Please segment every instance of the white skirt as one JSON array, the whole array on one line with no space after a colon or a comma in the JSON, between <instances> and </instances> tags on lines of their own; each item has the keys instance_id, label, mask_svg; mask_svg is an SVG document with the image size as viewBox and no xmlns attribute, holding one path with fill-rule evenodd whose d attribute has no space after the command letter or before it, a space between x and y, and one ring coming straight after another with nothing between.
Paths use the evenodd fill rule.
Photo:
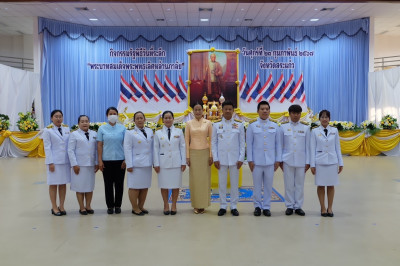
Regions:
<instances>
[{"instance_id":1,"label":"white skirt","mask_svg":"<svg viewBox=\"0 0 400 266\"><path fill-rule=\"evenodd\" d=\"M47 178L47 184L50 185L61 185L65 184L70 183L71 179L71 173L70 164L55 164L55 168L54 172L50 172L49 169L49 165L46 164Z\"/></svg>"},{"instance_id":2,"label":"white skirt","mask_svg":"<svg viewBox=\"0 0 400 266\"><path fill-rule=\"evenodd\" d=\"M95 184L95 177L94 166L80 166L80 171L78 175L76 175L72 167L71 170L71 180L70 189L73 191L82 193L89 192L93 192Z\"/></svg>"},{"instance_id":3,"label":"white skirt","mask_svg":"<svg viewBox=\"0 0 400 266\"><path fill-rule=\"evenodd\" d=\"M151 184L152 174L152 167L134 167L132 172L127 172L127 182L128 188L139 189L150 188Z\"/></svg>"},{"instance_id":4,"label":"white skirt","mask_svg":"<svg viewBox=\"0 0 400 266\"><path fill-rule=\"evenodd\" d=\"M318 165L317 163L316 167L315 184L315 185L320 186L334 186L339 184L338 171L338 166L337 164L331 165Z\"/></svg>"},{"instance_id":5,"label":"white skirt","mask_svg":"<svg viewBox=\"0 0 400 266\"><path fill-rule=\"evenodd\" d=\"M160 172L158 175L158 184L159 188L167 189L171 189L180 188L182 185L182 172L180 167L178 168L160 168Z\"/></svg>"}]
</instances>

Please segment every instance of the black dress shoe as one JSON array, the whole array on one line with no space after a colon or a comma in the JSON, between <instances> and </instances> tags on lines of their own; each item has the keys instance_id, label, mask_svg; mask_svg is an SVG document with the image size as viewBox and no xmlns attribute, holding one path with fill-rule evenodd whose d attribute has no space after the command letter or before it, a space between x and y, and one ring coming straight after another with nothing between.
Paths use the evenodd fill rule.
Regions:
<instances>
[{"instance_id":1,"label":"black dress shoe","mask_svg":"<svg viewBox=\"0 0 400 266\"><path fill-rule=\"evenodd\" d=\"M225 215L226 211L226 209L221 208L218 212L218 216L221 216Z\"/></svg>"},{"instance_id":2,"label":"black dress shoe","mask_svg":"<svg viewBox=\"0 0 400 266\"><path fill-rule=\"evenodd\" d=\"M140 216L144 216L144 213L141 211L138 213L133 210L132 209L132 214L134 214Z\"/></svg>"},{"instance_id":3,"label":"black dress shoe","mask_svg":"<svg viewBox=\"0 0 400 266\"><path fill-rule=\"evenodd\" d=\"M256 207L254 211L254 216L260 216L261 214L261 208L257 207Z\"/></svg>"},{"instance_id":4,"label":"black dress shoe","mask_svg":"<svg viewBox=\"0 0 400 266\"><path fill-rule=\"evenodd\" d=\"M51 211L52 215L57 216L62 216L61 212L60 211L58 212L54 212L54 211L52 208Z\"/></svg>"},{"instance_id":5,"label":"black dress shoe","mask_svg":"<svg viewBox=\"0 0 400 266\"><path fill-rule=\"evenodd\" d=\"M264 217L265 216L269 216L267 217L271 216L271 214L270 210L267 209L263 210Z\"/></svg>"},{"instance_id":6,"label":"black dress shoe","mask_svg":"<svg viewBox=\"0 0 400 266\"><path fill-rule=\"evenodd\" d=\"M88 215L88 214L87 210L81 211L80 209L79 212L81 215Z\"/></svg>"},{"instance_id":7,"label":"black dress shoe","mask_svg":"<svg viewBox=\"0 0 400 266\"><path fill-rule=\"evenodd\" d=\"M58 207L58 209L61 214L62 215L66 215L67 214L65 210L64 211L60 211L62 210Z\"/></svg>"},{"instance_id":8,"label":"black dress shoe","mask_svg":"<svg viewBox=\"0 0 400 266\"><path fill-rule=\"evenodd\" d=\"M107 211L108 214L113 214L114 213L114 209L112 208L108 208Z\"/></svg>"},{"instance_id":9,"label":"black dress shoe","mask_svg":"<svg viewBox=\"0 0 400 266\"><path fill-rule=\"evenodd\" d=\"M172 211L171 209L170 214L172 215L176 215L177 213L177 211Z\"/></svg>"},{"instance_id":10,"label":"black dress shoe","mask_svg":"<svg viewBox=\"0 0 400 266\"><path fill-rule=\"evenodd\" d=\"M88 209L86 210L88 214L94 214L94 210L92 209Z\"/></svg>"},{"instance_id":11,"label":"black dress shoe","mask_svg":"<svg viewBox=\"0 0 400 266\"><path fill-rule=\"evenodd\" d=\"M327 216L330 217L334 217L334 213L333 212L329 213L328 211Z\"/></svg>"},{"instance_id":12,"label":"black dress shoe","mask_svg":"<svg viewBox=\"0 0 400 266\"><path fill-rule=\"evenodd\" d=\"M321 216L323 217L327 217L329 215L326 213L322 213L321 211Z\"/></svg>"},{"instance_id":13,"label":"black dress shoe","mask_svg":"<svg viewBox=\"0 0 400 266\"><path fill-rule=\"evenodd\" d=\"M140 210L145 214L148 214L149 213L148 210L144 209Z\"/></svg>"},{"instance_id":14,"label":"black dress shoe","mask_svg":"<svg viewBox=\"0 0 400 266\"><path fill-rule=\"evenodd\" d=\"M120 214L121 212L121 208L119 207L115 207L115 212L116 214Z\"/></svg>"},{"instance_id":15,"label":"black dress shoe","mask_svg":"<svg viewBox=\"0 0 400 266\"><path fill-rule=\"evenodd\" d=\"M292 215L293 213L293 209L291 208L287 208L285 212L286 215Z\"/></svg>"},{"instance_id":16,"label":"black dress shoe","mask_svg":"<svg viewBox=\"0 0 400 266\"><path fill-rule=\"evenodd\" d=\"M169 215L170 213L169 209L168 211L163 211L164 215Z\"/></svg>"},{"instance_id":17,"label":"black dress shoe","mask_svg":"<svg viewBox=\"0 0 400 266\"><path fill-rule=\"evenodd\" d=\"M301 209L296 209L295 212L296 214L301 216L305 216L305 212Z\"/></svg>"},{"instance_id":18,"label":"black dress shoe","mask_svg":"<svg viewBox=\"0 0 400 266\"><path fill-rule=\"evenodd\" d=\"M237 209L232 209L231 212L232 215L235 216L239 216L239 213Z\"/></svg>"}]
</instances>

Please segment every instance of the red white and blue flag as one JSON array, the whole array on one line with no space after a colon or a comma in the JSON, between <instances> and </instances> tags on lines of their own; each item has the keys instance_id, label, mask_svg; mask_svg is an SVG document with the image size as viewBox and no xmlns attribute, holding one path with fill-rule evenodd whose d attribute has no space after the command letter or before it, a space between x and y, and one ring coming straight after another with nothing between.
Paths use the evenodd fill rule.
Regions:
<instances>
[{"instance_id":1,"label":"red white and blue flag","mask_svg":"<svg viewBox=\"0 0 400 266\"><path fill-rule=\"evenodd\" d=\"M292 95L290 99L290 102L294 102L296 98L300 100L303 104L305 100L305 93L303 81L303 75L302 73L299 79L294 87L292 91Z\"/></svg>"},{"instance_id":2,"label":"red white and blue flag","mask_svg":"<svg viewBox=\"0 0 400 266\"><path fill-rule=\"evenodd\" d=\"M168 94L171 98L173 97L176 101L178 104L181 101L177 94L179 94L177 87L176 88L168 77L169 76L165 75L164 86L168 92Z\"/></svg>"},{"instance_id":3,"label":"red white and blue flag","mask_svg":"<svg viewBox=\"0 0 400 266\"><path fill-rule=\"evenodd\" d=\"M120 99L125 103L126 103L130 100L132 100L137 103L137 99L133 92L133 91L130 87L129 83L123 78L122 74L121 75L120 95Z\"/></svg>"},{"instance_id":4,"label":"red white and blue flag","mask_svg":"<svg viewBox=\"0 0 400 266\"><path fill-rule=\"evenodd\" d=\"M146 96L150 99L154 98L157 103L159 101L159 97L156 90L150 83L146 75L144 75L144 78L142 86L144 88Z\"/></svg>"},{"instance_id":5,"label":"red white and blue flag","mask_svg":"<svg viewBox=\"0 0 400 266\"><path fill-rule=\"evenodd\" d=\"M263 97L266 98L270 95L272 90L274 87L273 79L272 74L271 72L267 80L263 86L260 90L259 93L256 98L255 101L259 102L257 103L261 102L261 101Z\"/></svg>"},{"instance_id":6,"label":"red white and blue flag","mask_svg":"<svg viewBox=\"0 0 400 266\"><path fill-rule=\"evenodd\" d=\"M284 79L283 72L275 85L272 90L270 94L267 99L268 102L269 100L270 104L275 98L280 89L285 86L285 84Z\"/></svg>"},{"instance_id":7,"label":"red white and blue flag","mask_svg":"<svg viewBox=\"0 0 400 266\"><path fill-rule=\"evenodd\" d=\"M167 102L171 102L171 101L173 97L170 96L167 90L163 85L161 81L159 79L157 75L158 74L155 74L154 83L154 87L156 90L159 97L162 98L163 96Z\"/></svg>"},{"instance_id":8,"label":"red white and blue flag","mask_svg":"<svg viewBox=\"0 0 400 266\"><path fill-rule=\"evenodd\" d=\"M242 99L246 99L247 95L248 92L250 88L247 81L247 77L245 73L244 74L243 78L239 87L239 92L240 96Z\"/></svg>"},{"instance_id":9,"label":"red white and blue flag","mask_svg":"<svg viewBox=\"0 0 400 266\"><path fill-rule=\"evenodd\" d=\"M280 103L283 103L285 99L289 99L291 95L291 91L293 90L294 80L294 75L293 72L290 76L288 81L282 90L279 98L277 98Z\"/></svg>"},{"instance_id":10,"label":"red white and blue flag","mask_svg":"<svg viewBox=\"0 0 400 266\"><path fill-rule=\"evenodd\" d=\"M257 73L256 77L247 94L246 101L249 102L252 100L250 99L254 99L256 98L258 94L260 89L261 89L260 80L259 74Z\"/></svg>"},{"instance_id":11,"label":"red white and blue flag","mask_svg":"<svg viewBox=\"0 0 400 266\"><path fill-rule=\"evenodd\" d=\"M131 74L130 85L130 87L134 89L134 93L137 98L139 99L141 98L147 103L150 99L146 96L145 91L141 86L137 80L135 78L133 74Z\"/></svg>"},{"instance_id":12,"label":"red white and blue flag","mask_svg":"<svg viewBox=\"0 0 400 266\"><path fill-rule=\"evenodd\" d=\"M177 88L179 97L183 100L187 97L187 89L185 85L181 76L179 76L179 80L178 80L176 85L175 87Z\"/></svg>"}]
</instances>

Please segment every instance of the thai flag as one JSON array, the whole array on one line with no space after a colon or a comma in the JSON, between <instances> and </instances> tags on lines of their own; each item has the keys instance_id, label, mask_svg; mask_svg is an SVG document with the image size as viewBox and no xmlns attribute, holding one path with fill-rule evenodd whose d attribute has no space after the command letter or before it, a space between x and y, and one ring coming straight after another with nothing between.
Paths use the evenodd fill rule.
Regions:
<instances>
[{"instance_id":1,"label":"thai flag","mask_svg":"<svg viewBox=\"0 0 400 266\"><path fill-rule=\"evenodd\" d=\"M122 73L121 76L121 80L120 93L120 97L123 102L127 103L128 100L131 99L135 102L137 102L137 100L133 93L133 91L130 87L128 82L123 78Z\"/></svg>"},{"instance_id":2,"label":"thai flag","mask_svg":"<svg viewBox=\"0 0 400 266\"><path fill-rule=\"evenodd\" d=\"M291 92L293 89L294 74L292 73L289 78L288 83L287 81L286 85L281 92L281 94L278 100L281 103L283 103L285 99L289 99L291 95Z\"/></svg>"},{"instance_id":3,"label":"thai flag","mask_svg":"<svg viewBox=\"0 0 400 266\"><path fill-rule=\"evenodd\" d=\"M303 75L302 73L294 88L292 91L292 95L290 99L290 102L294 102L296 98L300 100L303 103L305 100L305 93L303 81Z\"/></svg>"},{"instance_id":4,"label":"thai flag","mask_svg":"<svg viewBox=\"0 0 400 266\"><path fill-rule=\"evenodd\" d=\"M168 77L169 76L165 75L164 86L167 90L169 95L172 97L172 95L175 95L174 98L177 102L178 103L180 103L180 99L177 94L179 94L177 87L175 87Z\"/></svg>"},{"instance_id":5,"label":"thai flag","mask_svg":"<svg viewBox=\"0 0 400 266\"><path fill-rule=\"evenodd\" d=\"M242 99L246 99L247 95L248 92L250 88L247 82L247 77L245 73L243 77L243 78L239 87L239 90L240 96Z\"/></svg>"},{"instance_id":6,"label":"thai flag","mask_svg":"<svg viewBox=\"0 0 400 266\"><path fill-rule=\"evenodd\" d=\"M144 88L146 96L150 99L154 98L157 103L159 101L159 97L155 88L150 84L149 80L148 80L146 75L144 75L144 78L142 87Z\"/></svg>"},{"instance_id":7,"label":"thai flag","mask_svg":"<svg viewBox=\"0 0 400 266\"><path fill-rule=\"evenodd\" d=\"M259 74L257 73L256 77L248 92L247 96L245 100L248 102L252 101L251 100L251 99L255 99L258 95L259 90L261 89L260 80Z\"/></svg>"},{"instance_id":8,"label":"thai flag","mask_svg":"<svg viewBox=\"0 0 400 266\"><path fill-rule=\"evenodd\" d=\"M179 81L178 79L176 87L179 91L178 96L179 94L179 96L182 100L187 97L187 89L185 85L181 76L179 76Z\"/></svg>"},{"instance_id":9,"label":"thai flag","mask_svg":"<svg viewBox=\"0 0 400 266\"><path fill-rule=\"evenodd\" d=\"M275 99L275 95L281 88L285 84L284 81L283 72L280 77L270 93L270 94L267 99L267 101L271 102Z\"/></svg>"},{"instance_id":10,"label":"thai flag","mask_svg":"<svg viewBox=\"0 0 400 266\"><path fill-rule=\"evenodd\" d=\"M135 89L135 93L136 97L141 98L147 103L150 99L146 96L145 92L146 92L143 88L135 78L132 73L131 75L130 86Z\"/></svg>"},{"instance_id":11,"label":"thai flag","mask_svg":"<svg viewBox=\"0 0 400 266\"><path fill-rule=\"evenodd\" d=\"M159 79L157 75L158 74L155 74L154 85L154 87L157 91L158 96L161 98L161 97L165 98L167 102L169 102L171 101L173 97L170 96L168 90L164 87L162 83ZM175 93L174 96L175 98Z\"/></svg>"},{"instance_id":12,"label":"thai flag","mask_svg":"<svg viewBox=\"0 0 400 266\"><path fill-rule=\"evenodd\" d=\"M274 86L272 74L271 72L267 80L263 86L260 90L258 95L255 100L259 103L262 99L263 97L266 98L269 96Z\"/></svg>"}]
</instances>

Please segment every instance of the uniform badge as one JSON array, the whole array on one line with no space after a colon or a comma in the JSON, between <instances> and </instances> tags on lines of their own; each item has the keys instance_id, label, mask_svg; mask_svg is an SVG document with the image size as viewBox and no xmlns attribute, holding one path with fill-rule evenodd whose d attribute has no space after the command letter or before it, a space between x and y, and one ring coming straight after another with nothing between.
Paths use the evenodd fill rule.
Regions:
<instances>
[{"instance_id":1,"label":"uniform badge","mask_svg":"<svg viewBox=\"0 0 400 266\"><path fill-rule=\"evenodd\" d=\"M223 129L223 125L221 123L219 126L219 129Z\"/></svg>"},{"instance_id":2,"label":"uniform badge","mask_svg":"<svg viewBox=\"0 0 400 266\"><path fill-rule=\"evenodd\" d=\"M261 126L260 125L256 125L256 127L260 128Z\"/></svg>"},{"instance_id":3,"label":"uniform badge","mask_svg":"<svg viewBox=\"0 0 400 266\"><path fill-rule=\"evenodd\" d=\"M270 127L267 128L269 129L275 129L275 128L270 126Z\"/></svg>"},{"instance_id":4,"label":"uniform badge","mask_svg":"<svg viewBox=\"0 0 400 266\"><path fill-rule=\"evenodd\" d=\"M98 138L94 136L93 139L97 139Z\"/></svg>"},{"instance_id":5,"label":"uniform badge","mask_svg":"<svg viewBox=\"0 0 400 266\"><path fill-rule=\"evenodd\" d=\"M232 128L234 129L238 129L238 124L237 123L233 123Z\"/></svg>"},{"instance_id":6,"label":"uniform badge","mask_svg":"<svg viewBox=\"0 0 400 266\"><path fill-rule=\"evenodd\" d=\"M290 127L288 130L287 128L287 131L291 131Z\"/></svg>"},{"instance_id":7,"label":"uniform badge","mask_svg":"<svg viewBox=\"0 0 400 266\"><path fill-rule=\"evenodd\" d=\"M180 138L180 136L179 135L175 135L174 138Z\"/></svg>"},{"instance_id":8,"label":"uniform badge","mask_svg":"<svg viewBox=\"0 0 400 266\"><path fill-rule=\"evenodd\" d=\"M138 141L139 145L141 142L142 141Z\"/></svg>"},{"instance_id":9,"label":"uniform badge","mask_svg":"<svg viewBox=\"0 0 400 266\"><path fill-rule=\"evenodd\" d=\"M304 131L300 131L299 129L298 133L306 133Z\"/></svg>"},{"instance_id":10,"label":"uniform badge","mask_svg":"<svg viewBox=\"0 0 400 266\"><path fill-rule=\"evenodd\" d=\"M322 134L318 134L319 137L323 135Z\"/></svg>"}]
</instances>

